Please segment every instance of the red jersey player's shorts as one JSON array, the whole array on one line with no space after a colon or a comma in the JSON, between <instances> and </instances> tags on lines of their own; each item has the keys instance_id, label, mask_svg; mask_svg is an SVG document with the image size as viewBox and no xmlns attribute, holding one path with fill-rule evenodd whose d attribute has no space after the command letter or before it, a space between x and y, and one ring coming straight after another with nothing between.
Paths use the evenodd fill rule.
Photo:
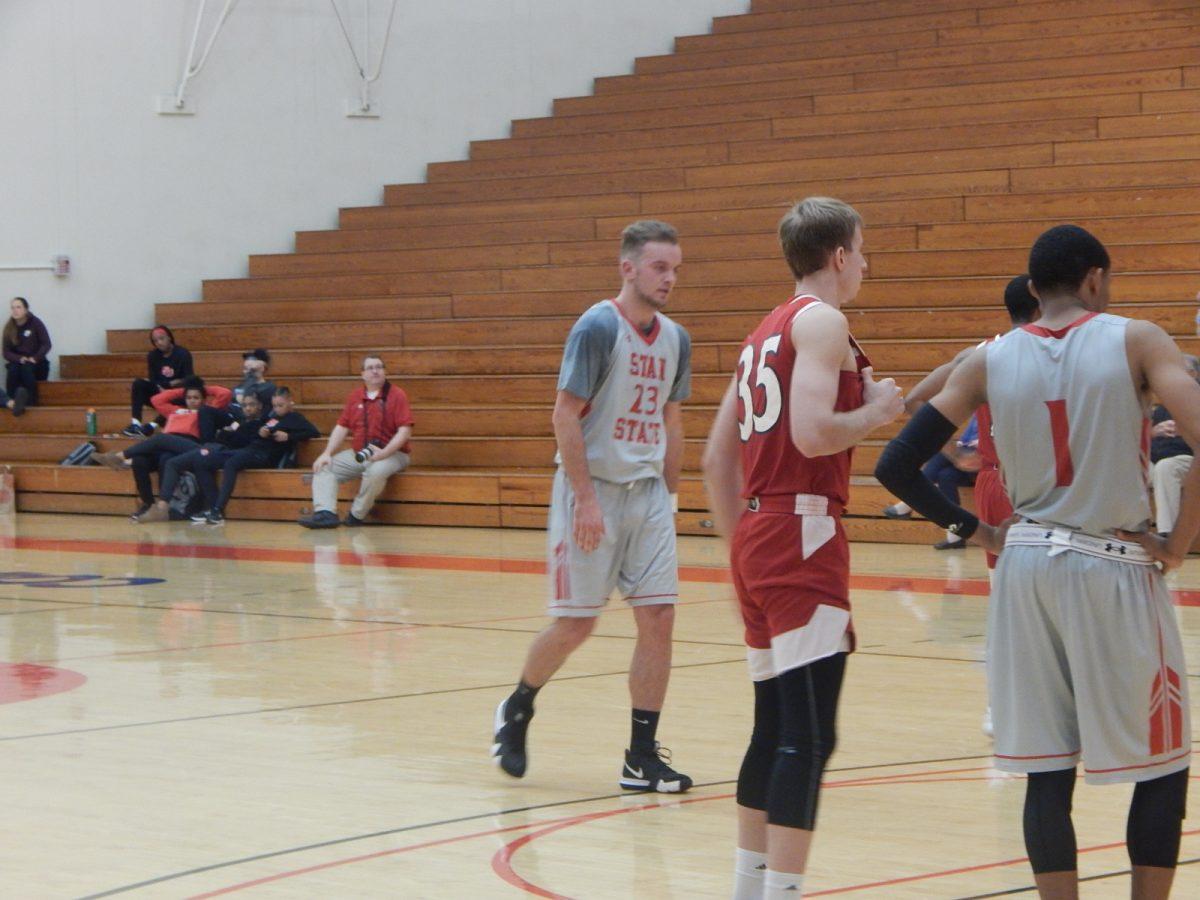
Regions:
<instances>
[{"instance_id":1,"label":"red jersey player's shorts","mask_svg":"<svg viewBox=\"0 0 1200 900\"><path fill-rule=\"evenodd\" d=\"M974 491L975 505L979 519L989 525L998 525L1014 514L998 469L984 466L977 475ZM988 569L995 569L997 556L989 552L986 555Z\"/></svg>"},{"instance_id":2,"label":"red jersey player's shorts","mask_svg":"<svg viewBox=\"0 0 1200 900\"><path fill-rule=\"evenodd\" d=\"M840 519L840 510L833 501L814 495L786 495L755 499L739 521L732 541L732 575L742 614L752 680L759 681L853 647L849 608L849 544ZM806 509L818 514L798 512Z\"/></svg>"}]
</instances>

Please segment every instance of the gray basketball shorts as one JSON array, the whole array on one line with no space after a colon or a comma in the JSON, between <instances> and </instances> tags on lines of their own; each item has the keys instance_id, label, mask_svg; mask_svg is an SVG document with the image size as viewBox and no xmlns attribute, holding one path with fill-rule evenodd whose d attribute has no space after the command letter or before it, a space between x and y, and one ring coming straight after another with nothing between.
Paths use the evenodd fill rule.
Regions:
<instances>
[{"instance_id":1,"label":"gray basketball shorts","mask_svg":"<svg viewBox=\"0 0 1200 900\"><path fill-rule=\"evenodd\" d=\"M648 478L622 484L593 479L603 516L605 532L598 548L590 553L582 552L573 539L575 495L561 468L555 475L548 527L549 616L590 617L598 615L615 588L632 607L676 603L678 596L675 520L665 482L660 478Z\"/></svg>"},{"instance_id":2,"label":"gray basketball shorts","mask_svg":"<svg viewBox=\"0 0 1200 900\"><path fill-rule=\"evenodd\" d=\"M1093 783L1135 782L1157 778L1189 767L1191 740L1187 673L1176 615L1161 572L1155 565L1121 560L1047 545L1009 545L999 557L989 608L987 663L997 769L1020 774L1074 768L1082 759L1086 781Z\"/></svg>"}]
</instances>

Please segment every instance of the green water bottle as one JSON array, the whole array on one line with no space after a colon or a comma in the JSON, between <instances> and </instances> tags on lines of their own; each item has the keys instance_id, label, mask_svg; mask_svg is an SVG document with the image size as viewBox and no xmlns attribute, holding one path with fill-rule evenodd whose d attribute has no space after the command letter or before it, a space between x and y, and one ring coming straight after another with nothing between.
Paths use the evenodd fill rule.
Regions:
<instances>
[{"instance_id":1,"label":"green water bottle","mask_svg":"<svg viewBox=\"0 0 1200 900\"><path fill-rule=\"evenodd\" d=\"M85 415L85 423L87 436L95 436L98 432L98 427L96 410L93 408L88 408Z\"/></svg>"}]
</instances>

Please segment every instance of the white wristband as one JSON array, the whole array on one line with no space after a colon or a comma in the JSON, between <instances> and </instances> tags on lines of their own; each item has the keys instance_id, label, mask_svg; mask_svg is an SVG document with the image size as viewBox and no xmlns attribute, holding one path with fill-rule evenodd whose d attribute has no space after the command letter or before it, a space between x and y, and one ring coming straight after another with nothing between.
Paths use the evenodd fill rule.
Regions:
<instances>
[{"instance_id":1,"label":"white wristband","mask_svg":"<svg viewBox=\"0 0 1200 900\"><path fill-rule=\"evenodd\" d=\"M671 509L673 513L679 513L679 497L678 493L672 493L668 496L670 496L671 505Z\"/></svg>"}]
</instances>

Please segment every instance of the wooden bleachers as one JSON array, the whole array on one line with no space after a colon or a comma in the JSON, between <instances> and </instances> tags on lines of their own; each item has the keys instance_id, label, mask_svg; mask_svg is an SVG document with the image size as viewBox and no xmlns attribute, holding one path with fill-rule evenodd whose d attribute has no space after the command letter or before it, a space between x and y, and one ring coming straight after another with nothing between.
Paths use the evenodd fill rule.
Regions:
<instances>
[{"instance_id":1,"label":"wooden bleachers","mask_svg":"<svg viewBox=\"0 0 1200 900\"><path fill-rule=\"evenodd\" d=\"M1114 254L1116 312L1160 322L1191 352L1200 264L1200 0L755 0L748 14L714 19L712 33L678 38L674 54L637 59L632 74L598 78L592 96L557 100L551 117L514 121L511 138L472 142L469 160L431 163L423 184L387 185L379 207L341 209L338 230L297 232L294 253L250 255L246 277L205 280L201 303L158 303L154 317L171 325L205 377L228 384L238 375L242 345L272 348L274 381L291 386L306 413L323 429L331 427L365 350L382 351L392 378L409 392L418 420L413 469L390 485L378 511L389 522L542 527L554 454L550 415L562 340L577 314L618 287L614 256L620 228L637 217L663 217L680 228L686 265L669 310L694 336L694 390L685 414L687 443L679 529L700 534L710 530L696 469L711 416L732 371L739 341L767 308L786 298L791 283L773 232L788 203L811 192L843 197L864 213L870 276L848 316L880 373L895 374L906 388L966 345L1005 328L1000 296L1008 277L1023 270L1030 242L1045 228L1069 219L1093 230ZM0 416L0 459L16 463L20 508L117 514L129 511L130 480L108 470L54 466L82 438L83 407L97 407L102 433L125 425L129 380L144 367L145 330L111 330L107 354L64 357L61 381L44 385L43 404L20 419ZM881 519L888 498L869 474L892 427L875 434L856 454L847 528L856 539L928 541L937 533L927 522ZM230 517L291 519L310 499L301 471L261 471L242 478ZM101 450L123 446L127 439L100 438ZM308 463L321 449L315 441L300 456Z\"/></svg>"}]
</instances>

